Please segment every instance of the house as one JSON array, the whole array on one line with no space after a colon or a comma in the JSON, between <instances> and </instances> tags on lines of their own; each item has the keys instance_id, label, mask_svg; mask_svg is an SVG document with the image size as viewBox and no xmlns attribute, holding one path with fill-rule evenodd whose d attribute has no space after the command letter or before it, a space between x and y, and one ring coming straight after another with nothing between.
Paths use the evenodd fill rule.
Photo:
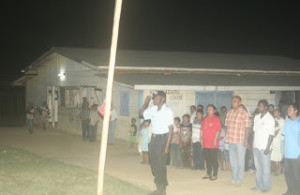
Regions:
<instances>
[{"instance_id":1,"label":"house","mask_svg":"<svg viewBox=\"0 0 300 195\"><path fill-rule=\"evenodd\" d=\"M117 124L116 137L128 139L128 129L131 117L138 117L138 109L143 103L144 98L155 90L165 90L167 94L167 103L173 110L175 115L181 117L184 113L188 113L190 105L201 104L205 106L211 103L219 108L224 105L229 109L231 105L231 99L233 95L241 95L243 102L251 114L255 109L259 99L266 99L276 106L281 102L295 101L300 102L300 60L279 56L247 55L189 52L155 51L119 50L117 54L113 93L113 105L119 115ZM47 100L48 104L53 112L49 121L59 129L75 133L81 133L78 115L80 108L82 97L87 97L90 104L102 104L105 97L106 81L108 68L109 50L78 48L52 48L26 68L22 77L14 81L14 85L26 85L26 102L31 101L38 105ZM98 124L101 130L102 124Z\"/></svg>"}]
</instances>

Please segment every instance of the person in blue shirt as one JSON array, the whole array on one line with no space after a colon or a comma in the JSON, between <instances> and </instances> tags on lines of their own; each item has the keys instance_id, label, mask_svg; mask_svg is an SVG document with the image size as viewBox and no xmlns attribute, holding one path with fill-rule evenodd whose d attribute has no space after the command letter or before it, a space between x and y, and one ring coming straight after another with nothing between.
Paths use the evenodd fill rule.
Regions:
<instances>
[{"instance_id":1,"label":"person in blue shirt","mask_svg":"<svg viewBox=\"0 0 300 195\"><path fill-rule=\"evenodd\" d=\"M285 137L284 164L285 174L285 178L288 188L287 193L286 191L285 195L299 195L300 193L300 137L300 126L299 109L299 105L295 103L289 105L288 110L288 114L289 118L285 123L282 133Z\"/></svg>"}]
</instances>

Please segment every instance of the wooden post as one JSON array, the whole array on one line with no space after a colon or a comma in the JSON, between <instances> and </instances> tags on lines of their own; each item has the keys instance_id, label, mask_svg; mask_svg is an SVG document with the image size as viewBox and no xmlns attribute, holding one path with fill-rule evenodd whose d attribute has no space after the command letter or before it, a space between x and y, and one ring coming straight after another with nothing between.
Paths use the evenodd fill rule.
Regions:
<instances>
[{"instance_id":1,"label":"wooden post","mask_svg":"<svg viewBox=\"0 0 300 195\"><path fill-rule=\"evenodd\" d=\"M98 170L97 195L103 195L104 172L106 156L107 144L108 135L109 121L111 112L112 94L114 71L116 56L117 44L118 38L119 24L121 12L122 4L122 0L116 0L115 3L114 19L113 24L112 40L111 43L110 56L109 67L107 83L106 96L105 101L106 101L104 118L102 131L102 135L100 152Z\"/></svg>"}]
</instances>

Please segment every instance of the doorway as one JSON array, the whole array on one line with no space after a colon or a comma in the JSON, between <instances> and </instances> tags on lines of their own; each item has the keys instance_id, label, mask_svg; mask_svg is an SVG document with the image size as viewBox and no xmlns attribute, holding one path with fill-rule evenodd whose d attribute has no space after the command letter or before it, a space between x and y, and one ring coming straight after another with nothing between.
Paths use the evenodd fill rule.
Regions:
<instances>
[{"instance_id":1,"label":"doorway","mask_svg":"<svg viewBox=\"0 0 300 195\"><path fill-rule=\"evenodd\" d=\"M206 113L206 107L210 104L212 104L216 106L217 107L217 111L219 112L221 107L224 106L226 106L227 110L230 110L231 108L231 101L233 96L233 92L231 91L219 91L217 92L196 92L195 97L196 95L195 102L196 106L200 104L204 106L204 113Z\"/></svg>"}]
</instances>

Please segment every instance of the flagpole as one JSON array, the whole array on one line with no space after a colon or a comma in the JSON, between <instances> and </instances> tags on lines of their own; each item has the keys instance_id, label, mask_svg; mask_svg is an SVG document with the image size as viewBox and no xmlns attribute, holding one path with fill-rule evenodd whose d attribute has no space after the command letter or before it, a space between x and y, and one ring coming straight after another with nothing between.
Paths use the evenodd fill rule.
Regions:
<instances>
[{"instance_id":1,"label":"flagpole","mask_svg":"<svg viewBox=\"0 0 300 195\"><path fill-rule=\"evenodd\" d=\"M116 56L117 45L118 39L119 25L122 6L122 0L116 0L115 3L114 19L113 24L113 28L110 53L109 67L107 83L105 103L105 111L103 124L102 131L102 136L100 150L99 162L98 169L97 193L97 195L103 195L104 191L103 189L104 177L104 172L106 156L107 148L108 131L109 125L109 121L111 109L112 97L112 91L113 83L114 71Z\"/></svg>"}]
</instances>

